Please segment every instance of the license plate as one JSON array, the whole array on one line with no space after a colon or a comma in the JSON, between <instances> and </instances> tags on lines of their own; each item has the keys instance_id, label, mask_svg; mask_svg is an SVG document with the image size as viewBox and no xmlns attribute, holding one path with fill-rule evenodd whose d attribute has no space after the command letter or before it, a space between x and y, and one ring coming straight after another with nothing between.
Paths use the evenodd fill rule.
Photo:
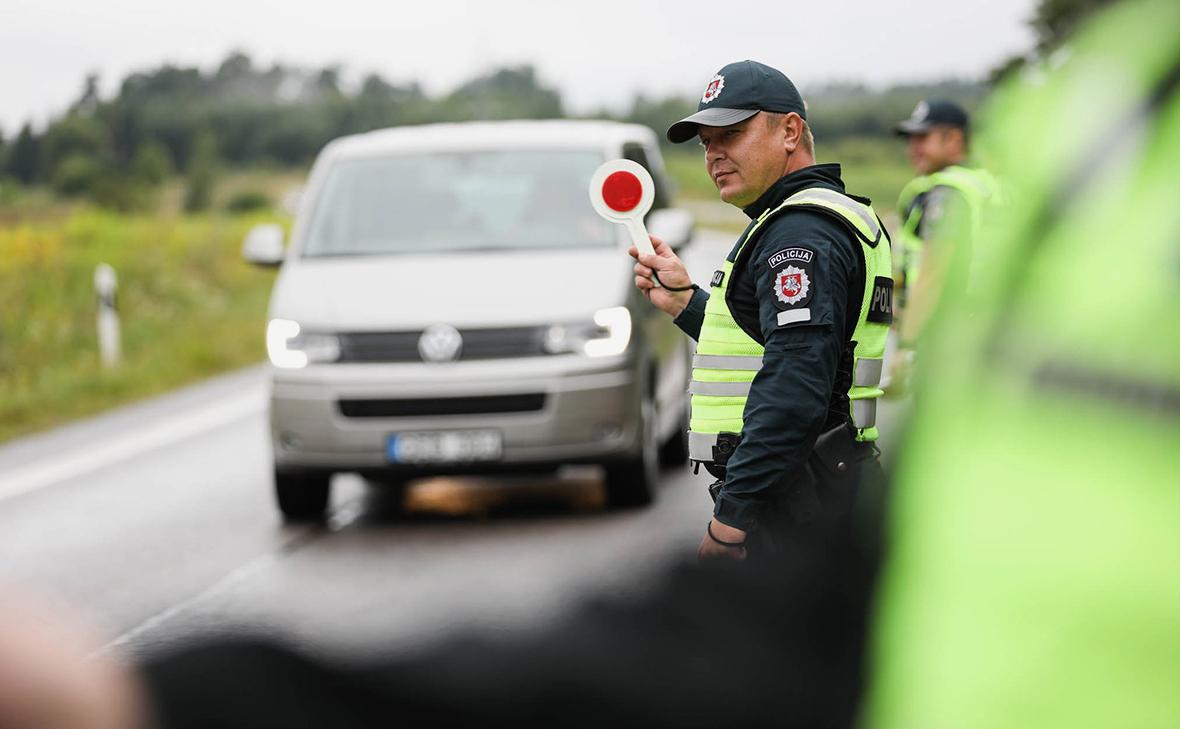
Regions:
<instances>
[{"instance_id":1,"label":"license plate","mask_svg":"<svg viewBox=\"0 0 1180 729\"><path fill-rule=\"evenodd\" d=\"M391 463L454 463L498 460L503 452L501 434L496 431L477 430L473 431L441 431L400 433L389 436L387 442L387 456Z\"/></svg>"}]
</instances>

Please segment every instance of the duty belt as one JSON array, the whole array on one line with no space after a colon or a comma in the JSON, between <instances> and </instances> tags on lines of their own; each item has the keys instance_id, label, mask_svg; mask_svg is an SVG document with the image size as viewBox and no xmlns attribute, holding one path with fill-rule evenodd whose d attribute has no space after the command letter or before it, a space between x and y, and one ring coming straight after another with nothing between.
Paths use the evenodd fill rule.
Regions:
<instances>
[{"instance_id":1,"label":"duty belt","mask_svg":"<svg viewBox=\"0 0 1180 729\"><path fill-rule=\"evenodd\" d=\"M699 355L694 355L693 368L721 369L739 371L759 371L763 361L760 356L722 355ZM695 395L727 397L748 397L752 382L717 382L693 379L690 384L689 392ZM853 386L871 388L879 386L883 368L883 358L861 358L856 361L853 376ZM719 434L691 431L689 435L689 454L692 461L713 462ZM876 423L877 397L850 399L850 408L854 427L861 429L873 428Z\"/></svg>"}]
</instances>

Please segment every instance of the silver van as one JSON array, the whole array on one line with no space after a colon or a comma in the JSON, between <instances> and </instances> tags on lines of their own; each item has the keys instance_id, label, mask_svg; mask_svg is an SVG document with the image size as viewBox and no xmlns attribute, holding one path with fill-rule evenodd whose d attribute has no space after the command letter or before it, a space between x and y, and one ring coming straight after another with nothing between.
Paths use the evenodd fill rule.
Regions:
<instances>
[{"instance_id":1,"label":"silver van","mask_svg":"<svg viewBox=\"0 0 1180 729\"><path fill-rule=\"evenodd\" d=\"M626 157L646 166L658 186L647 227L677 248L689 243L694 225L689 213L668 206L668 187L655 135L644 126L587 121L516 121L402 127L335 139L317 157L286 246L279 226L259 226L246 237L244 256L257 265L282 265L271 297L266 337L272 375L270 414L277 504L288 520L321 518L327 506L333 473L354 471L392 488L426 475L526 471L582 462L602 465L609 504L634 506L651 500L660 465L685 462L690 341L635 291L625 230L596 216L586 191L593 171L605 160Z\"/></svg>"}]
</instances>

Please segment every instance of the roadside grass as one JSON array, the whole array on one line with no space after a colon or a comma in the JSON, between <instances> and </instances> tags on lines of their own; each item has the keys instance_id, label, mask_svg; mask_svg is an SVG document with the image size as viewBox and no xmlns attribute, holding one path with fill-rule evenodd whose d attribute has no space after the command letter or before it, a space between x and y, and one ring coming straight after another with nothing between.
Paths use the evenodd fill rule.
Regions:
<instances>
[{"instance_id":1,"label":"roadside grass","mask_svg":"<svg viewBox=\"0 0 1180 729\"><path fill-rule=\"evenodd\" d=\"M183 216L165 213L126 215L76 205L62 205L54 213L43 207L30 216L8 214L0 224L0 441L158 393L225 370L263 360L265 312L274 272L249 266L240 256L241 239L254 223L275 219L274 214ZM104 261L117 271L123 359L119 366L104 370L99 361L95 318L97 311L93 282L95 266Z\"/></svg>"}]
</instances>

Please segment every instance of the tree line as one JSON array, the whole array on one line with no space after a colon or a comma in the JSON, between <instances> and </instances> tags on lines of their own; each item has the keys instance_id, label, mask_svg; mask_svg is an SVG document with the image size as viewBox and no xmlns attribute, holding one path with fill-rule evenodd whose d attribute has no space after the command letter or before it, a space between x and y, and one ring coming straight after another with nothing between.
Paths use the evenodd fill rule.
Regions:
<instances>
[{"instance_id":1,"label":"tree line","mask_svg":"<svg viewBox=\"0 0 1180 729\"><path fill-rule=\"evenodd\" d=\"M309 70L278 65L262 70L245 53L232 53L213 72L169 65L127 76L112 99L99 98L97 77L89 76L77 101L39 133L27 123L7 145L0 139L0 176L27 185L46 185L62 195L87 195L101 204L119 208L135 207L147 191L180 172L190 184L185 207L196 210L208 204L208 182L222 165L292 167L306 165L327 141L344 134L397 125L475 119L564 117L560 93L540 82L530 66L498 69L470 80L443 97L431 97L417 84L394 85L375 74L368 76L353 94L342 91L338 66Z\"/></svg>"},{"instance_id":2,"label":"tree line","mask_svg":"<svg viewBox=\"0 0 1180 729\"><path fill-rule=\"evenodd\" d=\"M340 67L309 69L278 65L260 69L245 53L234 52L212 71L169 65L127 76L111 99L100 98L97 76L88 76L77 99L40 133L27 123L11 141L0 140L0 179L25 185L44 185L63 196L83 196L108 207L127 210L146 205L161 182L182 174L186 182L185 208L196 211L208 206L214 177L225 167L298 167L307 165L327 142L338 136L386 127L445 121L570 118L559 91L543 81L531 65L500 68L476 76L446 94L431 96L417 83L396 84L370 73L354 91L342 88ZM966 81L874 91L857 85L835 85L812 93L812 125L823 140L852 135L886 135L891 124L908 114L916 100L932 91L969 101L981 95L982 87ZM659 98L638 94L623 112L605 109L586 115L645 124L661 133L669 122L694 111L696 99L674 96Z\"/></svg>"}]
</instances>

